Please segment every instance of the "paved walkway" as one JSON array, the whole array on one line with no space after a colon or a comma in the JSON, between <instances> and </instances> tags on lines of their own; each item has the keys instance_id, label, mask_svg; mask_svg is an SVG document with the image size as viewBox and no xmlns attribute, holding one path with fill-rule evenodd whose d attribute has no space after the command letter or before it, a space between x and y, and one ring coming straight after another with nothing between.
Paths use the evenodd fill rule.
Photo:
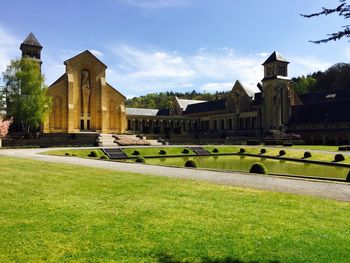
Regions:
<instances>
[{"instance_id":1,"label":"paved walkway","mask_svg":"<svg viewBox=\"0 0 350 263\"><path fill-rule=\"evenodd\" d=\"M36 160L58 163L79 165L91 167L151 175L180 178L185 178L194 180L207 181L212 183L252 188L280 192L284 192L296 194L308 195L342 201L350 202L350 184L347 183L310 180L272 176L265 176L234 172L230 173L194 169L167 167L151 165L147 165L134 163L123 163L86 159L74 157L55 156L43 155L39 152L55 149L0 149L0 155L23 158L30 158Z\"/></svg>"}]
</instances>

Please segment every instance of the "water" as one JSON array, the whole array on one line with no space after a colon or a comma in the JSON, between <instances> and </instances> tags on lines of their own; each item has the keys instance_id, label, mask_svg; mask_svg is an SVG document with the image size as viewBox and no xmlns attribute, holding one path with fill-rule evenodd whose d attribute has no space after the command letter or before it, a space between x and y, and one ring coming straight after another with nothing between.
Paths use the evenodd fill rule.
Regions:
<instances>
[{"instance_id":1,"label":"water","mask_svg":"<svg viewBox=\"0 0 350 263\"><path fill-rule=\"evenodd\" d=\"M151 158L146 158L146 163L159 165L184 167L185 162L190 159L196 161L199 168L206 168L218 170L235 171L239 171L248 172L253 163L260 162L264 164L267 169L268 173L284 174L304 176L330 178L345 179L350 169L342 167L338 167L326 165L322 165L288 161L264 158L233 155L227 155L223 156L208 156L186 157Z\"/></svg>"}]
</instances>

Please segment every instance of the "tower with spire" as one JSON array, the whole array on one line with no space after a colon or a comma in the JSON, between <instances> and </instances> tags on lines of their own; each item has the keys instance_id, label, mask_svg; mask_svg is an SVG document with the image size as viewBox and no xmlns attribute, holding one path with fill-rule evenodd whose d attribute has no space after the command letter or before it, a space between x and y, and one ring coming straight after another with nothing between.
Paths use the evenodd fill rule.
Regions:
<instances>
[{"instance_id":1,"label":"tower with spire","mask_svg":"<svg viewBox=\"0 0 350 263\"><path fill-rule=\"evenodd\" d=\"M34 59L39 63L41 69L42 60L41 59L41 51L43 47L41 45L37 39L32 32L31 32L21 44L20 47L21 52L22 50L22 58L24 57L28 57Z\"/></svg>"}]
</instances>

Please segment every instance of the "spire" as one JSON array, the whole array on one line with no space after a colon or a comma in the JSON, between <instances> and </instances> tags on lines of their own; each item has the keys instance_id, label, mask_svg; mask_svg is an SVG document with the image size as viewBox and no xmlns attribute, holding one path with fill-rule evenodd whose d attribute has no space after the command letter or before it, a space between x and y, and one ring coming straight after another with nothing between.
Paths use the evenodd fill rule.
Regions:
<instances>
[{"instance_id":1,"label":"spire","mask_svg":"<svg viewBox=\"0 0 350 263\"><path fill-rule=\"evenodd\" d=\"M32 32L30 32L30 33L26 38L21 45L22 48L22 45L25 45L38 47L42 48L41 44L39 42Z\"/></svg>"},{"instance_id":2,"label":"spire","mask_svg":"<svg viewBox=\"0 0 350 263\"><path fill-rule=\"evenodd\" d=\"M274 51L270 56L262 65L263 65L275 62L277 61L282 62L289 63L283 56L278 53L279 52Z\"/></svg>"}]
</instances>

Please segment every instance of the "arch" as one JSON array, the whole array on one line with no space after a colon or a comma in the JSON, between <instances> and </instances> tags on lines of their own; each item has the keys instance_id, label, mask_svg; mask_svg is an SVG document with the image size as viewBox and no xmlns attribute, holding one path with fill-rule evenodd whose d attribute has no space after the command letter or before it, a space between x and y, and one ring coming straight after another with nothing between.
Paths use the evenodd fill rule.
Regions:
<instances>
[{"instance_id":1,"label":"arch","mask_svg":"<svg viewBox=\"0 0 350 263\"><path fill-rule=\"evenodd\" d=\"M62 99L60 96L55 96L53 103L53 125L56 130L62 129L62 114L63 110Z\"/></svg>"},{"instance_id":2,"label":"arch","mask_svg":"<svg viewBox=\"0 0 350 263\"><path fill-rule=\"evenodd\" d=\"M338 144L341 145L349 145L349 137L345 134L341 134L340 136L339 134L338 140Z\"/></svg>"},{"instance_id":3,"label":"arch","mask_svg":"<svg viewBox=\"0 0 350 263\"><path fill-rule=\"evenodd\" d=\"M325 138L325 144L328 145L335 145L337 144L337 140L335 136L336 135L330 134L328 134Z\"/></svg>"},{"instance_id":4,"label":"arch","mask_svg":"<svg viewBox=\"0 0 350 263\"><path fill-rule=\"evenodd\" d=\"M306 135L301 138L304 140L305 144L309 145L312 144L312 138L308 135Z\"/></svg>"},{"instance_id":5,"label":"arch","mask_svg":"<svg viewBox=\"0 0 350 263\"><path fill-rule=\"evenodd\" d=\"M321 135L315 135L313 139L313 144L319 145L323 145L324 144L323 139Z\"/></svg>"},{"instance_id":6,"label":"arch","mask_svg":"<svg viewBox=\"0 0 350 263\"><path fill-rule=\"evenodd\" d=\"M127 122L127 128L128 130L132 130L132 120L130 119L127 120L128 124Z\"/></svg>"}]
</instances>

